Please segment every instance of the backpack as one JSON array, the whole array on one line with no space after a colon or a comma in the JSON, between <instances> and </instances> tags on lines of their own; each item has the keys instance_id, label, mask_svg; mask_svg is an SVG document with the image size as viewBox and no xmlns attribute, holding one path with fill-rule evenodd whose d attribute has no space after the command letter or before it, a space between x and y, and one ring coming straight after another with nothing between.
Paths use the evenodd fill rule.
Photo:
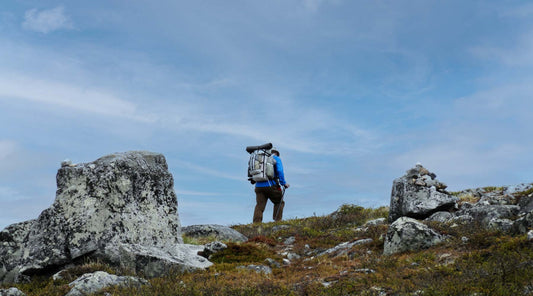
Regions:
<instances>
[{"instance_id":1,"label":"backpack","mask_svg":"<svg viewBox=\"0 0 533 296\"><path fill-rule=\"evenodd\" d=\"M256 182L262 182L274 179L275 175L274 169L276 162L272 155L264 149L258 149L251 152L248 164L248 180L253 184Z\"/></svg>"}]
</instances>

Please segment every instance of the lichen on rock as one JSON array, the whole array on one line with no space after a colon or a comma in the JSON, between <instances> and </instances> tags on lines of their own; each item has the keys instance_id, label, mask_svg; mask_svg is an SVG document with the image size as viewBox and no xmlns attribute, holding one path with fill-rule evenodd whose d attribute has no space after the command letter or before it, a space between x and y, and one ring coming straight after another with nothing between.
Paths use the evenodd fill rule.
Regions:
<instances>
[{"instance_id":1,"label":"lichen on rock","mask_svg":"<svg viewBox=\"0 0 533 296\"><path fill-rule=\"evenodd\" d=\"M9 226L0 233L0 281L8 282L19 281L24 277L36 274L51 272L79 258L95 256L107 258L105 250L112 249L116 246L133 246L125 249L138 250L156 249L168 251L170 257L182 257L189 252L184 253L176 246L183 244L177 206L177 198L173 188L174 182L163 154L141 151L132 151L108 155L89 163L62 165L57 174L57 187L56 198L51 207L43 211L37 219ZM207 263L201 262L198 267L204 268ZM177 263L185 260L170 260ZM150 253L142 255L150 258Z\"/></svg>"}]
</instances>

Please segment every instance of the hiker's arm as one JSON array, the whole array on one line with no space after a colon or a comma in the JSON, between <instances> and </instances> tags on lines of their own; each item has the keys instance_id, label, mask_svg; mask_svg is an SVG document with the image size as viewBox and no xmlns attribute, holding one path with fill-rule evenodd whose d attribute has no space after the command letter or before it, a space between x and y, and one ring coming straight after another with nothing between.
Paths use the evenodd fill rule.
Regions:
<instances>
[{"instance_id":1,"label":"hiker's arm","mask_svg":"<svg viewBox=\"0 0 533 296\"><path fill-rule=\"evenodd\" d=\"M283 166L280 158L278 156L276 159L276 168L277 176L279 179L280 185L288 187L286 183L284 175Z\"/></svg>"}]
</instances>

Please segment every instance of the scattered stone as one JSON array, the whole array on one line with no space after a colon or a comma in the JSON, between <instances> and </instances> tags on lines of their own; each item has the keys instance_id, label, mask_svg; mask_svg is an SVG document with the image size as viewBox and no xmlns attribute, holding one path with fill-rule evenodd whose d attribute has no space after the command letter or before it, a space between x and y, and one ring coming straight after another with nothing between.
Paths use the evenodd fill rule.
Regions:
<instances>
[{"instance_id":1,"label":"scattered stone","mask_svg":"<svg viewBox=\"0 0 533 296\"><path fill-rule=\"evenodd\" d=\"M362 268L360 269L356 269L353 271L357 273L361 273L368 274L375 273L375 270L367 268Z\"/></svg>"},{"instance_id":2,"label":"scattered stone","mask_svg":"<svg viewBox=\"0 0 533 296\"><path fill-rule=\"evenodd\" d=\"M227 248L227 245L221 242L217 241L206 244L204 247L204 250L202 251L200 255L204 257L209 259L211 256L211 255L216 253L222 251Z\"/></svg>"},{"instance_id":3,"label":"scattered stone","mask_svg":"<svg viewBox=\"0 0 533 296\"><path fill-rule=\"evenodd\" d=\"M345 242L338 245L325 251L320 253L319 256L326 255L330 256L335 257L341 256L347 254L349 250L353 248L354 246L371 243L374 240L370 238L366 239L362 239L351 242Z\"/></svg>"},{"instance_id":4,"label":"scattered stone","mask_svg":"<svg viewBox=\"0 0 533 296\"><path fill-rule=\"evenodd\" d=\"M91 294L96 293L103 289L107 287L114 286L139 286L148 284L148 280L127 276L120 276L112 275L102 271L96 271L98 272L84 274L79 278L69 284L72 289L64 296L82 296Z\"/></svg>"},{"instance_id":5,"label":"scattered stone","mask_svg":"<svg viewBox=\"0 0 533 296\"><path fill-rule=\"evenodd\" d=\"M301 256L293 252L288 252L286 255L287 259L291 260L292 261L297 260L301 258Z\"/></svg>"},{"instance_id":6,"label":"scattered stone","mask_svg":"<svg viewBox=\"0 0 533 296\"><path fill-rule=\"evenodd\" d=\"M265 258L265 262L271 267L276 268L280 268L281 266L277 261L271 258L267 258L266 260Z\"/></svg>"},{"instance_id":7,"label":"scattered stone","mask_svg":"<svg viewBox=\"0 0 533 296\"><path fill-rule=\"evenodd\" d=\"M272 227L272 232L275 232L287 229L291 228L290 227L289 225L276 225Z\"/></svg>"},{"instance_id":8,"label":"scattered stone","mask_svg":"<svg viewBox=\"0 0 533 296\"><path fill-rule=\"evenodd\" d=\"M389 255L406 251L414 251L424 249L440 243L444 240L443 236L424 224L414 219L406 217L401 217L389 226L384 245L384 255Z\"/></svg>"},{"instance_id":9,"label":"scattered stone","mask_svg":"<svg viewBox=\"0 0 533 296\"><path fill-rule=\"evenodd\" d=\"M261 265L250 265L246 266L238 266L237 269L245 269L254 271L258 273L269 274L273 273L272 272L272 270L269 266Z\"/></svg>"},{"instance_id":10,"label":"scattered stone","mask_svg":"<svg viewBox=\"0 0 533 296\"><path fill-rule=\"evenodd\" d=\"M0 289L0 296L27 296L23 292L18 289L14 287L7 289Z\"/></svg>"},{"instance_id":11,"label":"scattered stone","mask_svg":"<svg viewBox=\"0 0 533 296\"><path fill-rule=\"evenodd\" d=\"M296 239L294 236L292 236L288 238L282 243L285 245L291 245L295 243Z\"/></svg>"},{"instance_id":12,"label":"scattered stone","mask_svg":"<svg viewBox=\"0 0 533 296\"><path fill-rule=\"evenodd\" d=\"M533 230L530 230L529 232L528 230L527 237L529 241L533 241Z\"/></svg>"},{"instance_id":13,"label":"scattered stone","mask_svg":"<svg viewBox=\"0 0 533 296\"><path fill-rule=\"evenodd\" d=\"M405 175L394 180L391 195L391 199L389 215L389 222L391 223L404 216L419 219L424 219L428 217L432 214L439 211L448 211L455 208L458 198L449 194L445 189L446 185L437 181L430 183L434 186L430 186L422 180L435 180L436 175L430 172L418 163L415 167L407 171Z\"/></svg>"},{"instance_id":14,"label":"scattered stone","mask_svg":"<svg viewBox=\"0 0 533 296\"><path fill-rule=\"evenodd\" d=\"M195 225L187 226L182 228L182 233L190 237L197 238L207 238L211 237L215 239L220 241L243 242L247 241L249 239L247 237L235 230L229 227L220 225L212 224L207 224L205 225Z\"/></svg>"},{"instance_id":15,"label":"scattered stone","mask_svg":"<svg viewBox=\"0 0 533 296\"><path fill-rule=\"evenodd\" d=\"M387 223L387 219L385 218L377 218L379 219L370 220L366 222L363 226L363 227L374 226L385 225Z\"/></svg>"}]
</instances>

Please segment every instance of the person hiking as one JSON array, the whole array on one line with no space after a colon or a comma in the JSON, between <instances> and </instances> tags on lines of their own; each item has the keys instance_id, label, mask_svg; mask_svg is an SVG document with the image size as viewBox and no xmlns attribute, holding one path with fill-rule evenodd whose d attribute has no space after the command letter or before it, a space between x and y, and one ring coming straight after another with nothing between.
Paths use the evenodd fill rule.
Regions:
<instances>
[{"instance_id":1,"label":"person hiking","mask_svg":"<svg viewBox=\"0 0 533 296\"><path fill-rule=\"evenodd\" d=\"M256 203L253 218L253 223L261 223L263 218L263 213L269 198L274 205L273 214L273 221L281 221L283 214L283 210L285 203L283 200L284 189L290 186L285 179L283 167L279 152L276 148L271 148L270 152L275 161L274 170L274 179L255 183ZM285 187L282 190L281 186Z\"/></svg>"}]
</instances>

